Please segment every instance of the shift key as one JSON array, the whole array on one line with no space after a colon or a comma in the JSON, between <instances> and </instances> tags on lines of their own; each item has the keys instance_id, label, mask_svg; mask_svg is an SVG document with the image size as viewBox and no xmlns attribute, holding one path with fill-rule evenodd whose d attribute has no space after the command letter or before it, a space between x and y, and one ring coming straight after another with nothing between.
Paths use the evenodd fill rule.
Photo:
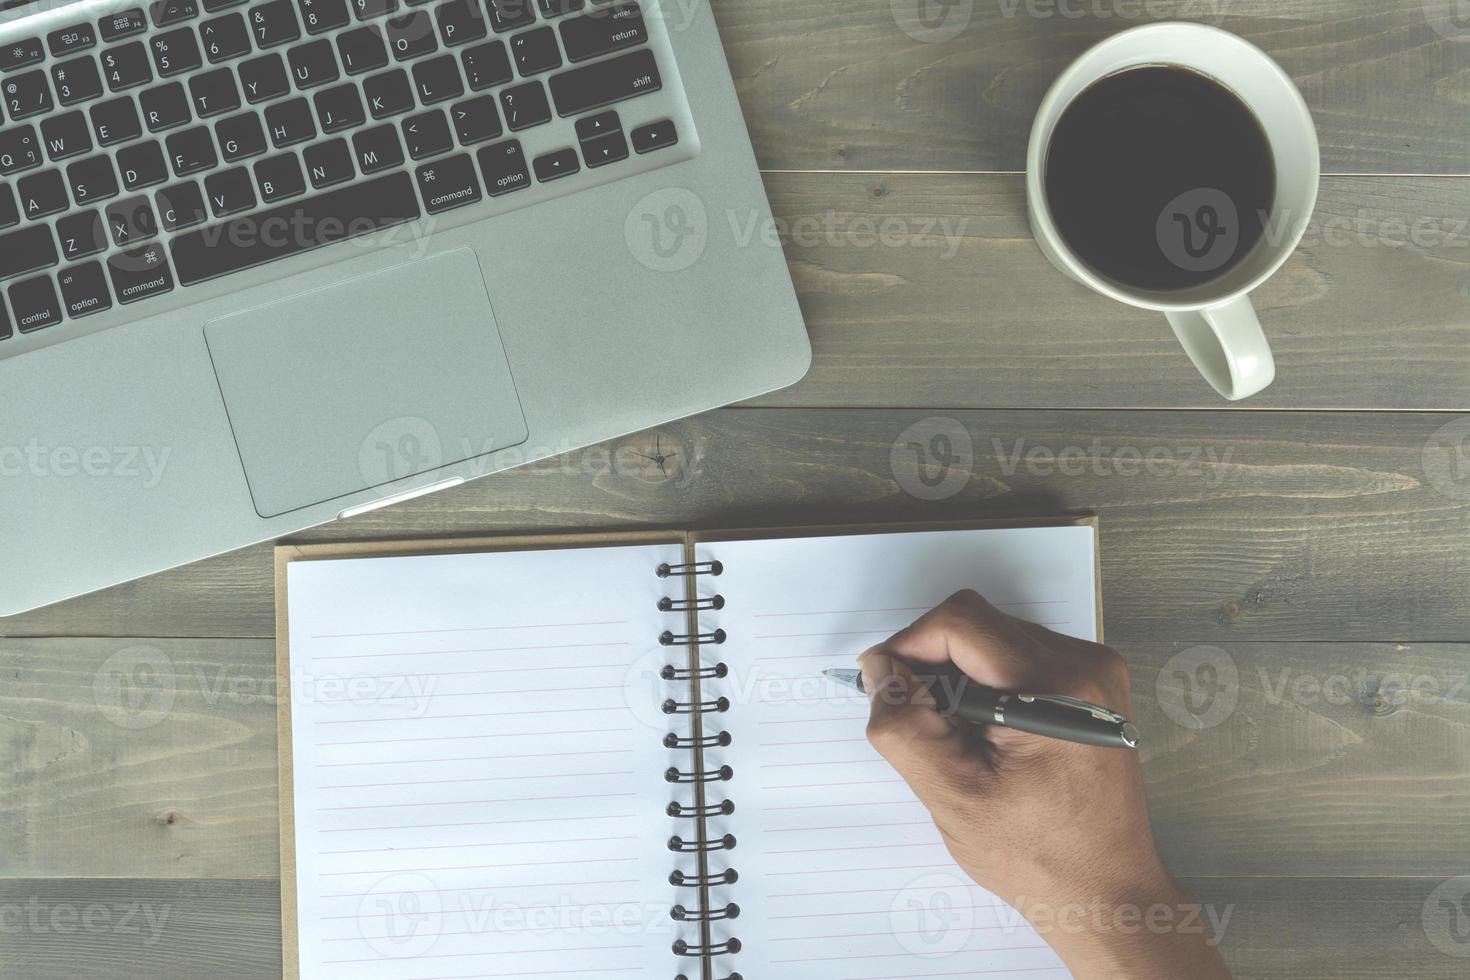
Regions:
<instances>
[{"instance_id":1,"label":"shift key","mask_svg":"<svg viewBox=\"0 0 1470 980\"><path fill-rule=\"evenodd\" d=\"M564 118L650 92L657 91L663 87L653 51L644 48L609 60L595 63L553 76L550 80L550 88L558 113Z\"/></svg>"},{"instance_id":2,"label":"shift key","mask_svg":"<svg viewBox=\"0 0 1470 980\"><path fill-rule=\"evenodd\" d=\"M52 266L59 263L55 240L49 228L44 225L35 225L8 234L0 235L0 280L6 279Z\"/></svg>"}]
</instances>

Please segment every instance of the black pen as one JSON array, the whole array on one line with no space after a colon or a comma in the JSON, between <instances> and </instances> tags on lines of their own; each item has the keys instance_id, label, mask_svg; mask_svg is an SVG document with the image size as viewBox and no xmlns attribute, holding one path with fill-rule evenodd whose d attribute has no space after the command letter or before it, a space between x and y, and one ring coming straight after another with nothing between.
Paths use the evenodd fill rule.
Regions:
<instances>
[{"instance_id":1,"label":"black pen","mask_svg":"<svg viewBox=\"0 0 1470 980\"><path fill-rule=\"evenodd\" d=\"M1100 706L1066 696L1003 693L979 685L962 676L946 675L922 680L934 697L938 712L977 725L997 725L1042 736L1089 745L1114 748L1136 748L1140 740L1139 732L1123 715ZM829 669L823 672L828 679L860 691L864 690L861 670Z\"/></svg>"}]
</instances>

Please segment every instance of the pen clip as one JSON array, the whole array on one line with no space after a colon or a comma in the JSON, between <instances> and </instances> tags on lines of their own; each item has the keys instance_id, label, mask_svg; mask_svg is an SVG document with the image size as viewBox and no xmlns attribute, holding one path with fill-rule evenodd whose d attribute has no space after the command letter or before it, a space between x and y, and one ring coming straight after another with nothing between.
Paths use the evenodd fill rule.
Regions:
<instances>
[{"instance_id":1,"label":"pen clip","mask_svg":"<svg viewBox=\"0 0 1470 980\"><path fill-rule=\"evenodd\" d=\"M1038 701L1054 703L1089 713L1096 719L1117 724L1124 724L1128 721L1123 715L1100 706L1071 697L1058 695L1040 695L1018 694L1018 700L1028 703Z\"/></svg>"}]
</instances>

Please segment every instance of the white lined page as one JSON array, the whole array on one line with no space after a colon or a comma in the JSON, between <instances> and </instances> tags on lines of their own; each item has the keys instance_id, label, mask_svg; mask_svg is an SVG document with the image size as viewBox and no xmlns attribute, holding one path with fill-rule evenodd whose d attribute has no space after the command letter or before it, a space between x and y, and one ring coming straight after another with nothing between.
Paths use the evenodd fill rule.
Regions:
<instances>
[{"instance_id":1,"label":"white lined page","mask_svg":"<svg viewBox=\"0 0 1470 980\"><path fill-rule=\"evenodd\" d=\"M720 898L739 902L743 915L719 932L743 943L730 967L764 980L888 980L948 977L1049 980L1070 976L1060 960L1018 914L973 882L954 864L926 812L900 777L865 740L868 701L819 677L825 667L854 667L855 658L961 588L975 588L1009 613L1085 639L1097 635L1094 530L1088 527L976 530L712 543L700 546L699 559L722 561L723 574L702 586L725 597L725 607L705 618L728 633L727 643L706 653L731 669L722 689L733 705L719 724L734 736L721 758L734 768L734 778L722 787L736 803L736 812L717 823L715 833L734 832L739 843L729 859L741 876Z\"/></svg>"},{"instance_id":2,"label":"white lined page","mask_svg":"<svg viewBox=\"0 0 1470 980\"><path fill-rule=\"evenodd\" d=\"M682 561L681 547L656 546L297 562L288 565L299 964L302 980L446 980L450 978L642 977L675 975L672 862L666 840L675 829L663 811L672 797L663 772L684 759L661 743L671 727L656 705L671 692L655 671L668 658L657 637L670 625L656 604L670 586L654 574L659 563Z\"/></svg>"}]
</instances>

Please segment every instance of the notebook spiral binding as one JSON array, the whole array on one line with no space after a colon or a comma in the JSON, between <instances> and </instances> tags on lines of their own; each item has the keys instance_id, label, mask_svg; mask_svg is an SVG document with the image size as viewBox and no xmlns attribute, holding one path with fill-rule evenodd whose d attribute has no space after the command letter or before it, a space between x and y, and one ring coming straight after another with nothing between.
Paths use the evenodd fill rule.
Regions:
<instances>
[{"instance_id":1,"label":"notebook spiral binding","mask_svg":"<svg viewBox=\"0 0 1470 980\"><path fill-rule=\"evenodd\" d=\"M659 671L662 680L687 685L685 697L672 696L661 702L664 715L691 717L691 735L683 736L671 731L662 739L665 747L691 752L690 766L670 766L663 775L670 786L689 786L695 793L694 802L671 801L665 811L669 817L691 820L691 835L672 835L666 843L671 853L697 855L696 869L675 868L667 879L675 887L694 889L702 907L677 904L669 910L672 920L699 926L697 937L675 939L671 947L675 955L700 961L702 980L744 980L736 971L716 979L712 966L713 958L736 953L742 948L738 937L714 943L709 923L737 918L741 910L733 901L717 907L710 899L710 888L734 884L739 874L732 866L717 872L709 867L709 854L734 850L738 843L733 833L710 839L706 827L707 819L734 813L735 804L728 798L716 802L707 798L718 784L729 782L735 774L728 764L711 770L705 766L704 750L730 746L732 739L728 730L705 735L704 718L729 711L730 701L724 696L710 696L702 689L709 683L729 676L728 666L723 662L704 667L692 650L724 644L728 637L723 629L705 631L697 624L697 613L725 608L725 597L663 597L658 604L660 611L686 616L686 631L666 630L657 638L661 647L692 649L688 664L668 663ZM679 577L691 582L697 576L719 576L724 570L720 561L659 564L654 573L660 578ZM683 972L673 980L690 980Z\"/></svg>"}]
</instances>

